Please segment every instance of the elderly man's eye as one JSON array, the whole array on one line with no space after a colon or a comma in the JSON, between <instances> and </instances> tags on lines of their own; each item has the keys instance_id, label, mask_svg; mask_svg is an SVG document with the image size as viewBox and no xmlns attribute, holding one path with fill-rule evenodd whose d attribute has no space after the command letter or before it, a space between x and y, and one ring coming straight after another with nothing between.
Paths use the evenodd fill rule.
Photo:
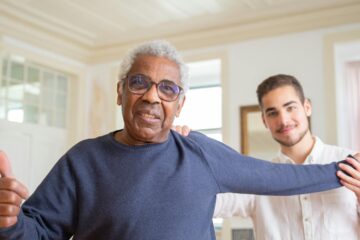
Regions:
<instances>
[{"instance_id":1,"label":"elderly man's eye","mask_svg":"<svg viewBox=\"0 0 360 240\"><path fill-rule=\"evenodd\" d=\"M160 86L161 90L164 94L171 95L178 94L180 90L180 89L176 84L171 81L165 81L165 80L161 82Z\"/></svg>"},{"instance_id":2,"label":"elderly man's eye","mask_svg":"<svg viewBox=\"0 0 360 240\"><path fill-rule=\"evenodd\" d=\"M141 75L136 75L131 77L129 83L131 88L136 89L142 89L147 88L149 84L145 77Z\"/></svg>"}]
</instances>

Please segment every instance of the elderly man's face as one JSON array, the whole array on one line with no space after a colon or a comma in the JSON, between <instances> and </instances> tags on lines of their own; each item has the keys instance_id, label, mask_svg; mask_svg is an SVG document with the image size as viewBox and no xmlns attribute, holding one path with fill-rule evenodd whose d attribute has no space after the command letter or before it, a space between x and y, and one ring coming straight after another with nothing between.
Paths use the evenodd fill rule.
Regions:
<instances>
[{"instance_id":1,"label":"elderly man's face","mask_svg":"<svg viewBox=\"0 0 360 240\"><path fill-rule=\"evenodd\" d=\"M180 97L176 100L172 102L168 102L160 99L155 84L143 95L138 95L129 91L127 81L125 81L125 86L118 84L118 104L122 106L122 111L125 124L124 130L119 133L119 139L123 142L129 145L139 145L147 143L157 143L164 142L167 138L175 117L179 115L185 99L185 97ZM172 81L180 86L180 73L178 65L167 58L147 55L137 57L128 74L129 75L141 74L150 78L153 82L157 83L164 79Z\"/></svg>"}]
</instances>

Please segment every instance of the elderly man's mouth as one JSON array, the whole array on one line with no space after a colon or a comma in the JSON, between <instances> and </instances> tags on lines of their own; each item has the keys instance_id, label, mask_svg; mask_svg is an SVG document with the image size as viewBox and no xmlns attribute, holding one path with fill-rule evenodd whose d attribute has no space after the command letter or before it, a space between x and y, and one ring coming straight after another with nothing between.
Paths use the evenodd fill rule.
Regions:
<instances>
[{"instance_id":1,"label":"elderly man's mouth","mask_svg":"<svg viewBox=\"0 0 360 240\"><path fill-rule=\"evenodd\" d=\"M142 121L144 121L150 123L158 122L160 119L161 118L157 115L149 113L145 113L141 112L143 113L138 113L138 115Z\"/></svg>"},{"instance_id":2,"label":"elderly man's mouth","mask_svg":"<svg viewBox=\"0 0 360 240\"><path fill-rule=\"evenodd\" d=\"M156 116L154 115L144 113L140 115L145 118L156 119Z\"/></svg>"}]
</instances>

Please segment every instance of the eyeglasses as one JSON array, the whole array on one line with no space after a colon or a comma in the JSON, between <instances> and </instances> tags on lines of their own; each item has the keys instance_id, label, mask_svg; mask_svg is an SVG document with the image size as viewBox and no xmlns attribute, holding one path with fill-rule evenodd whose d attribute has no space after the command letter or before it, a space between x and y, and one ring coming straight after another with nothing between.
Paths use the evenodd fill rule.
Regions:
<instances>
[{"instance_id":1,"label":"eyeglasses","mask_svg":"<svg viewBox=\"0 0 360 240\"><path fill-rule=\"evenodd\" d=\"M134 74L136 75L131 75L126 77L125 79L128 83L128 87L129 91L135 94L142 95L146 93L152 86L154 83L156 86L158 95L160 99L165 101L170 102L177 100L179 96L183 91L183 89L172 81L166 79L162 80L158 83L153 82L149 77L141 74Z\"/></svg>"}]
</instances>

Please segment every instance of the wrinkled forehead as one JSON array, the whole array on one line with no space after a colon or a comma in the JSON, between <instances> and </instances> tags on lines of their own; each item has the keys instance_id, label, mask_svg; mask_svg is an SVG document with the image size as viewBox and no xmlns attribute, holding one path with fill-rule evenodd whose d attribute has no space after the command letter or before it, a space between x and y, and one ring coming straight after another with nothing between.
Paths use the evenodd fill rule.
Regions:
<instances>
[{"instance_id":1,"label":"wrinkled forehead","mask_svg":"<svg viewBox=\"0 0 360 240\"><path fill-rule=\"evenodd\" d=\"M143 74L148 76L154 81L162 80L163 79L167 79L175 82L179 84L180 82L180 71L179 67L177 63L165 57L160 56L146 55L140 55L135 58L134 62L131 67L128 74Z\"/></svg>"}]
</instances>

